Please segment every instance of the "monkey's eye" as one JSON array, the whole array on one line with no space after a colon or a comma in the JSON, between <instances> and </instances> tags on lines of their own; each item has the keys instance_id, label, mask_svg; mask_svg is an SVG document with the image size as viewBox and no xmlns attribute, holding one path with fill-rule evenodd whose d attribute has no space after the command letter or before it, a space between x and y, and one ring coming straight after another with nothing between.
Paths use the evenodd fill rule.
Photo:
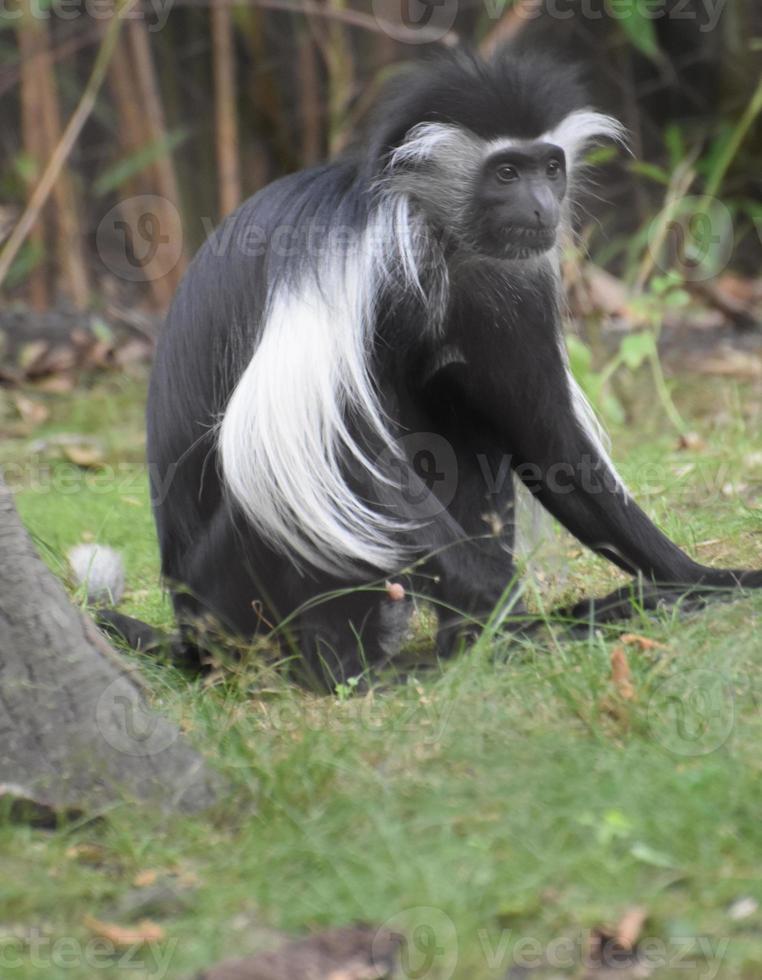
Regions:
<instances>
[{"instance_id":1,"label":"monkey's eye","mask_svg":"<svg viewBox=\"0 0 762 980\"><path fill-rule=\"evenodd\" d=\"M501 164L496 168L495 175L500 182L507 183L517 180L519 178L519 174L517 170L514 166L507 164Z\"/></svg>"},{"instance_id":2,"label":"monkey's eye","mask_svg":"<svg viewBox=\"0 0 762 980\"><path fill-rule=\"evenodd\" d=\"M553 158L548 161L546 168L546 173L549 178L554 179L560 175L562 171L562 167L560 162L557 158Z\"/></svg>"}]
</instances>

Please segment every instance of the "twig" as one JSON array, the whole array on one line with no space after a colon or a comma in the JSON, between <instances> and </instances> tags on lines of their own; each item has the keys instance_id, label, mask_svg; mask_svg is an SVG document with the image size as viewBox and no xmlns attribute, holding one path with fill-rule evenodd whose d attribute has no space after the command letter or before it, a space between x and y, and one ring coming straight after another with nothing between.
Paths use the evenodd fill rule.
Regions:
<instances>
[{"instance_id":1,"label":"twig","mask_svg":"<svg viewBox=\"0 0 762 980\"><path fill-rule=\"evenodd\" d=\"M350 26L382 34L394 36L394 31L399 31L399 25L356 10L328 6L314 0L240 0L218 0L221 5L236 7L251 7L278 10L342 22ZM416 27L415 35L417 43L437 43L447 47L455 46L459 41L459 36L451 30L443 36L440 28ZM211 0L175 0L174 7L208 7Z\"/></svg>"},{"instance_id":2,"label":"twig","mask_svg":"<svg viewBox=\"0 0 762 980\"><path fill-rule=\"evenodd\" d=\"M749 131L762 110L762 80L760 80L751 99L738 123L734 129L718 160L713 169L705 189L705 194L708 198L716 197L721 187L728 169Z\"/></svg>"},{"instance_id":3,"label":"twig","mask_svg":"<svg viewBox=\"0 0 762 980\"><path fill-rule=\"evenodd\" d=\"M480 45L480 52L485 58L493 55L500 46L514 40L524 29L527 23L538 14L543 0L526 0L509 7L494 27L483 39Z\"/></svg>"},{"instance_id":4,"label":"twig","mask_svg":"<svg viewBox=\"0 0 762 980\"><path fill-rule=\"evenodd\" d=\"M99 21L93 28L82 28L81 33L69 38L50 48L49 55L51 64L64 60L82 49L98 42L103 34L106 25ZM33 52L28 56L21 54L17 62L4 66L0 70L0 96L4 95L20 82L25 62L34 62L39 52Z\"/></svg>"},{"instance_id":5,"label":"twig","mask_svg":"<svg viewBox=\"0 0 762 980\"><path fill-rule=\"evenodd\" d=\"M667 192L664 205L656 220L655 230L639 269L634 285L635 292L642 292L655 265L661 249L670 231L670 225L674 212L675 207L688 192L696 176L696 172L693 167L694 159L691 157L683 161L676 169Z\"/></svg>"}]
</instances>

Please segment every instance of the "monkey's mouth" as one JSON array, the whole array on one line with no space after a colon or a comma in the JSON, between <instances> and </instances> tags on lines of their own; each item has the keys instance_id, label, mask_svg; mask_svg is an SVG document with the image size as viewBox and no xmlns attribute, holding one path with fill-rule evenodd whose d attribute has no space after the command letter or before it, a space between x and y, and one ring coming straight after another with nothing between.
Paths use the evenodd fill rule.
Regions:
<instances>
[{"instance_id":1,"label":"monkey's mouth","mask_svg":"<svg viewBox=\"0 0 762 980\"><path fill-rule=\"evenodd\" d=\"M505 247L506 257L513 258L524 258L543 253L553 247L556 241L556 234L555 229L542 229L516 226L512 226L506 229L505 238Z\"/></svg>"}]
</instances>

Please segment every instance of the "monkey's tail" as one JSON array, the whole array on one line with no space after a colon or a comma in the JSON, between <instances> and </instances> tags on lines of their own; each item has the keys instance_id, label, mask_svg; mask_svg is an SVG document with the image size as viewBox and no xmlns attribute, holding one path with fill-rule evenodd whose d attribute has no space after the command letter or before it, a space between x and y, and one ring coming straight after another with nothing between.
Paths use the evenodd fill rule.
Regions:
<instances>
[{"instance_id":1,"label":"monkey's tail","mask_svg":"<svg viewBox=\"0 0 762 980\"><path fill-rule=\"evenodd\" d=\"M165 633L138 619L119 612L114 608L121 600L124 593L126 576L123 558L115 549L99 544L81 544L71 549L67 555L72 580L77 587L84 589L93 619L108 636L121 642L133 650L162 656L173 664L184 669L199 670L199 657L196 649L184 639L174 634Z\"/></svg>"}]
</instances>

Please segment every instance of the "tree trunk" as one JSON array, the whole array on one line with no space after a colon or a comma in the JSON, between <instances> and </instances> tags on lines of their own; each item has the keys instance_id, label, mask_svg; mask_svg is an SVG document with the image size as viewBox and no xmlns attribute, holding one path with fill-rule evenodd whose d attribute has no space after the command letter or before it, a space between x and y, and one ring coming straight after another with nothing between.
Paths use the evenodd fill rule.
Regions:
<instances>
[{"instance_id":1,"label":"tree trunk","mask_svg":"<svg viewBox=\"0 0 762 980\"><path fill-rule=\"evenodd\" d=\"M117 656L89 619L71 604L62 585L41 561L18 517L9 491L0 475L0 785L0 796L12 786L11 795L35 801L54 810L92 811L118 799L149 803L166 810L196 811L213 804L222 781L208 771L201 756L187 744L175 726L149 709L134 667Z\"/></svg>"}]
</instances>

